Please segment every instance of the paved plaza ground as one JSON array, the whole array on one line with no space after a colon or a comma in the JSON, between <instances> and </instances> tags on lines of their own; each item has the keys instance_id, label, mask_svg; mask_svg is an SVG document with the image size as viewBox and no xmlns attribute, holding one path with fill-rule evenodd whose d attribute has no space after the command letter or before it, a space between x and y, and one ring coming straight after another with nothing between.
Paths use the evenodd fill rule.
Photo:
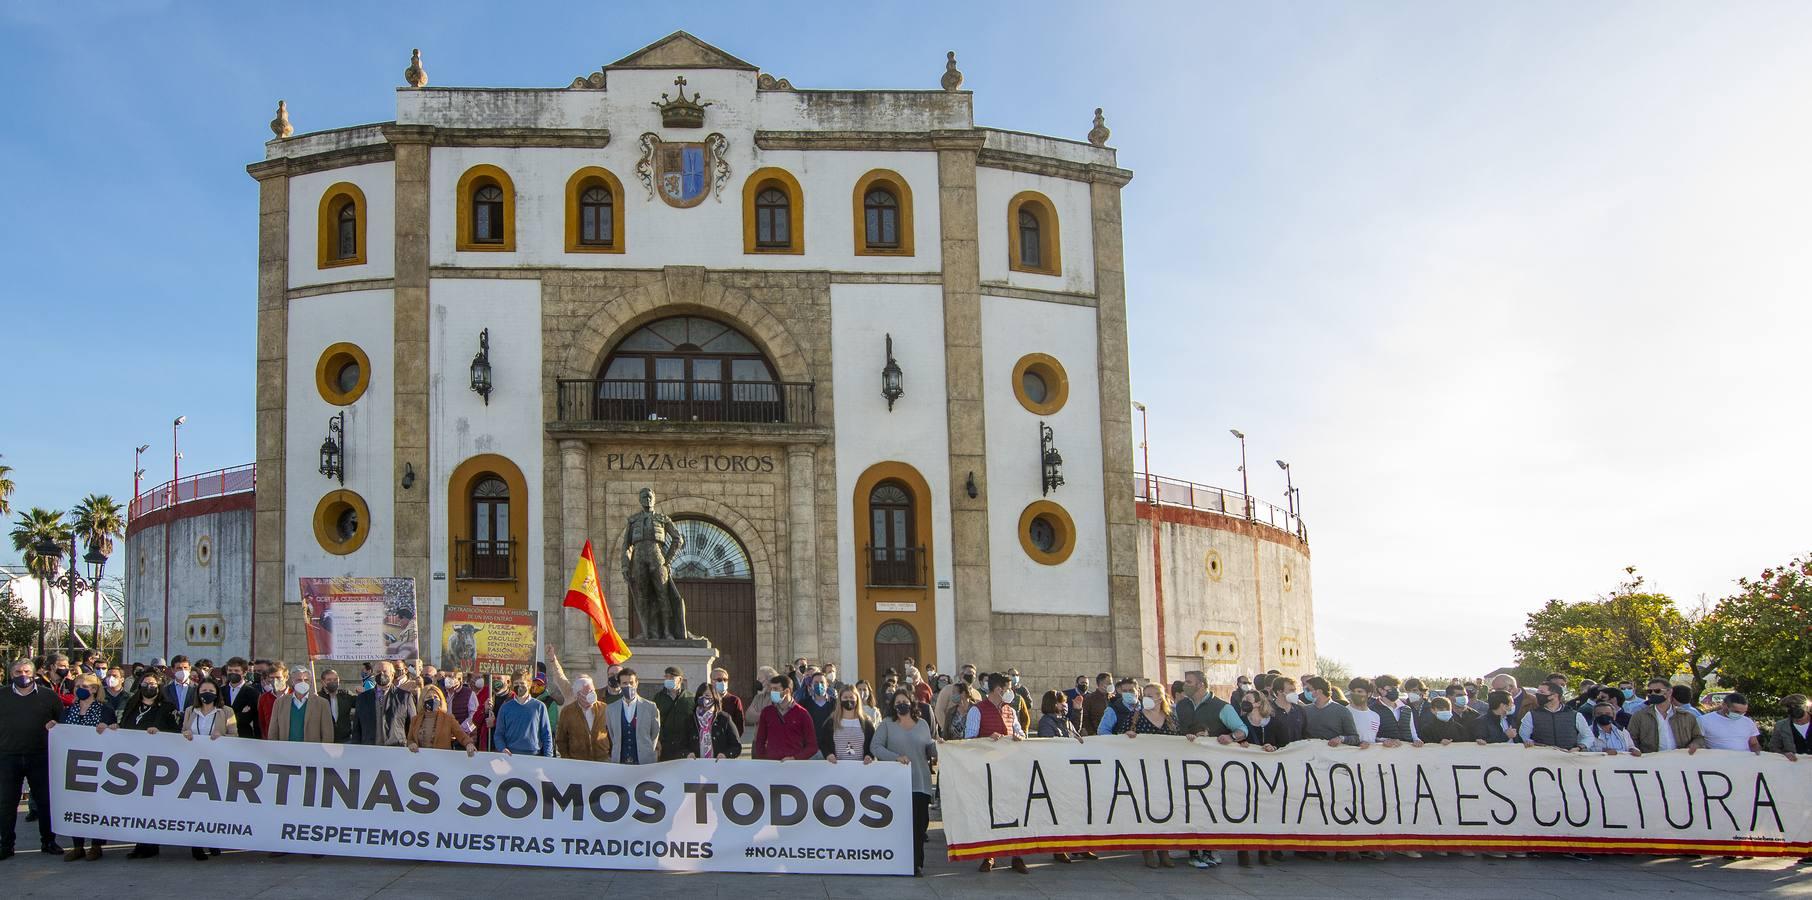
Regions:
<instances>
[{"instance_id":1,"label":"paved plaza ground","mask_svg":"<svg viewBox=\"0 0 1812 900\"><path fill-rule=\"evenodd\" d=\"M1102 860L1059 866L1035 857L1030 875L1015 874L1002 863L993 873L979 874L973 862L945 862L941 833L934 828L928 852L933 858L923 878L736 874L664 874L300 856L271 857L261 852L228 852L203 864L193 861L185 849L173 848L154 859L127 860L128 846L110 846L101 862L68 862L36 852L36 827L20 820L21 849L28 850L0 864L0 897L191 897L204 900L470 896L519 900L614 897L683 896L697 900L713 898L859 898L1092 897L1103 900L1136 895L1152 897L1378 898L1517 898L1523 900L1656 896L1812 897L1812 868L1784 860L1671 859L1602 857L1586 863L1560 859L1494 859L1458 857L1345 862L1289 859L1272 867L1193 869L1179 861L1175 870L1144 869L1138 854L1107 854Z\"/></svg>"}]
</instances>

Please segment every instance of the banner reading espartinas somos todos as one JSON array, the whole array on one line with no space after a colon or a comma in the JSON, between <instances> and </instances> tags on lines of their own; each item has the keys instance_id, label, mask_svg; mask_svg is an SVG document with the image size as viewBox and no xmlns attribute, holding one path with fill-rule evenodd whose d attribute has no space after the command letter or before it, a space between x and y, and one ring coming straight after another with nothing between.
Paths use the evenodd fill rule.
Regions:
<instances>
[{"instance_id":1,"label":"banner reading espartinas somos todos","mask_svg":"<svg viewBox=\"0 0 1812 900\"><path fill-rule=\"evenodd\" d=\"M910 770L904 766L734 760L690 760L634 766L523 756L335 745L227 738L186 741L177 735L61 726L51 732L51 807L57 834L173 845L425 860L611 869L909 875L912 871Z\"/></svg>"},{"instance_id":2,"label":"banner reading espartinas somos todos","mask_svg":"<svg viewBox=\"0 0 1812 900\"><path fill-rule=\"evenodd\" d=\"M1274 752L1159 736L941 744L940 774L945 830L952 858L1127 849L1461 850L1788 856L1812 855L1812 759L1709 750L1613 756L1509 745L1328 747L1324 741L1297 742Z\"/></svg>"}]
</instances>

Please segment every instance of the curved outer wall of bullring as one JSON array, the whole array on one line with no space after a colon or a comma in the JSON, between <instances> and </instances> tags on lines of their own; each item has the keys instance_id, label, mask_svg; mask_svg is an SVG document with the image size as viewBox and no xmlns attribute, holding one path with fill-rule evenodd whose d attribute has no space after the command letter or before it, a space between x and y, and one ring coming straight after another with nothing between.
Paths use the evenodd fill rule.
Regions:
<instances>
[{"instance_id":1,"label":"curved outer wall of bullring","mask_svg":"<svg viewBox=\"0 0 1812 900\"><path fill-rule=\"evenodd\" d=\"M1164 603L1164 645L1168 658L1164 674L1168 680L1180 680L1186 670L1200 669L1223 697L1239 674L1275 669L1294 677L1315 670L1315 641L1309 543L1292 530L1231 514L1167 503L1157 504L1156 540L1160 579L1154 580L1152 506L1141 499L1136 507L1139 521L1139 590L1145 673L1158 677L1156 595L1161 590Z\"/></svg>"}]
</instances>

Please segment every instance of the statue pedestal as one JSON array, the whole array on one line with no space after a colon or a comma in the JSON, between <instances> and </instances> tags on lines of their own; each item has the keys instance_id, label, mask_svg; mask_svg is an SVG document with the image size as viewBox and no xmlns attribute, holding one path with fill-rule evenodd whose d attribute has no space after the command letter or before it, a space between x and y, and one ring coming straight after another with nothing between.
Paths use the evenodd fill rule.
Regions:
<instances>
[{"instance_id":1,"label":"statue pedestal","mask_svg":"<svg viewBox=\"0 0 1812 900\"><path fill-rule=\"evenodd\" d=\"M632 641L629 646L632 654L625 666L634 670L637 674L643 696L651 696L660 689L665 669L670 666L678 668L686 678L684 690L689 694L709 679L710 673L719 653L707 639L686 641L668 641L654 640Z\"/></svg>"}]
</instances>

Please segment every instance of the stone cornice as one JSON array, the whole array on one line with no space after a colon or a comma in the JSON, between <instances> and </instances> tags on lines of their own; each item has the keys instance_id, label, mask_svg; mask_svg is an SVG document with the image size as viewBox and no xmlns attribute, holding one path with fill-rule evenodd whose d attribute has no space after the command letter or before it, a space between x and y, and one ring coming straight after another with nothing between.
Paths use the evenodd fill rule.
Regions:
<instances>
[{"instance_id":1,"label":"stone cornice","mask_svg":"<svg viewBox=\"0 0 1812 900\"><path fill-rule=\"evenodd\" d=\"M375 144L337 149L301 157L279 157L250 164L245 168L250 176L260 181L275 177L291 177L321 171L370 163L393 161L395 154L394 147L388 144Z\"/></svg>"},{"instance_id":2,"label":"stone cornice","mask_svg":"<svg viewBox=\"0 0 1812 900\"><path fill-rule=\"evenodd\" d=\"M978 157L978 166L1088 182L1102 182L1122 187L1134 177L1131 171L1111 166L1089 163L1081 163L1036 156L998 149L982 149Z\"/></svg>"},{"instance_id":3,"label":"stone cornice","mask_svg":"<svg viewBox=\"0 0 1812 900\"><path fill-rule=\"evenodd\" d=\"M754 139L757 147L766 150L838 150L877 151L965 149L980 150L986 137L978 132L962 130L939 130L910 132L870 131L757 131Z\"/></svg>"}]
</instances>

